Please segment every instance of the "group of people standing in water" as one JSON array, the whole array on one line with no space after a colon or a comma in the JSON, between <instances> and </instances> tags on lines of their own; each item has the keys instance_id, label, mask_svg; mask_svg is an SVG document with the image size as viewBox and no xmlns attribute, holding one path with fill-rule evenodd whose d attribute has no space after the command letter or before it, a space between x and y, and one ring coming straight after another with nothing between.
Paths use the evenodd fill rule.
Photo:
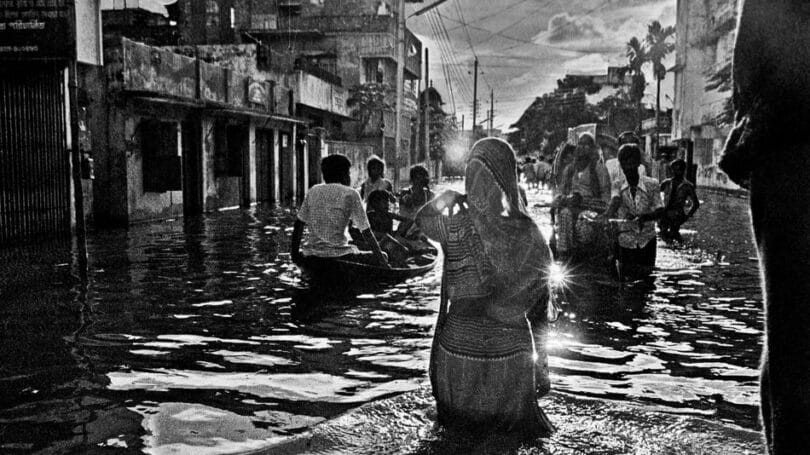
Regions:
<instances>
[{"instance_id":1,"label":"group of people standing in water","mask_svg":"<svg viewBox=\"0 0 810 455\"><path fill-rule=\"evenodd\" d=\"M615 238L618 259L624 263L650 267L654 265L656 254L656 236L655 221L660 225L662 238L681 240L680 226L693 216L700 204L693 184L685 179L686 164L681 158L670 163L673 177L661 183L647 175L647 168L642 162L642 153L638 136L631 132L620 134L618 152L602 161L593 135L585 133L580 136L576 145L566 145L561 154L563 165L557 180L558 193L553 202L556 217L556 251L561 258L575 255L579 247L590 245L601 232L593 226L621 223Z\"/></svg>"}]
</instances>

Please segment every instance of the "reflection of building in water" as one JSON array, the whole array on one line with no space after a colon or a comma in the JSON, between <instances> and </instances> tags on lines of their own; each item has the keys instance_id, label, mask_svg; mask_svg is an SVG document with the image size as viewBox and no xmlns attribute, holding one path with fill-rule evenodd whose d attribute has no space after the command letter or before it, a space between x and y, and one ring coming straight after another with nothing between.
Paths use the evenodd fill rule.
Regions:
<instances>
[{"instance_id":1,"label":"reflection of building in water","mask_svg":"<svg viewBox=\"0 0 810 455\"><path fill-rule=\"evenodd\" d=\"M680 0L677 7L676 62L672 70L675 74L674 104L672 138L680 143L684 158L691 154L697 167L696 183L701 186L731 189L739 189L717 166L725 139L729 131L732 118L730 99L731 91L731 65L734 45L737 8L735 0L710 0L702 2L692 2Z\"/></svg>"}]
</instances>

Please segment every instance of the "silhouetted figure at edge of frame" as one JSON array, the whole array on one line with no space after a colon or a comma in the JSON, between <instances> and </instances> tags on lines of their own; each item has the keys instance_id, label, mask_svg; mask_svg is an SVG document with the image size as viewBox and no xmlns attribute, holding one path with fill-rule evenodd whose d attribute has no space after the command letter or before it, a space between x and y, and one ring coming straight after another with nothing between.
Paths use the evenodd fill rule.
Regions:
<instances>
[{"instance_id":1,"label":"silhouetted figure at edge of frame","mask_svg":"<svg viewBox=\"0 0 810 455\"><path fill-rule=\"evenodd\" d=\"M753 229L762 271L766 312L765 337L761 377L761 412L766 442L769 454L782 455L807 453L810 442L810 303L810 188L806 181L810 168L810 142L807 129L810 117L810 2L803 0L746 0L742 3L733 63L735 126L728 139L721 167L736 182L749 188Z\"/></svg>"}]
</instances>

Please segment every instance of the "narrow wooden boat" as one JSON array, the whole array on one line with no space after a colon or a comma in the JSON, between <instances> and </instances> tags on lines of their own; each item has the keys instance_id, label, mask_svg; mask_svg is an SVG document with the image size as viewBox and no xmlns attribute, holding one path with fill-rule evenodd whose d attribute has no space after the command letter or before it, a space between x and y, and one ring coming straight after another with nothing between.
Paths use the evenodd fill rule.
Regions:
<instances>
[{"instance_id":1,"label":"narrow wooden boat","mask_svg":"<svg viewBox=\"0 0 810 455\"><path fill-rule=\"evenodd\" d=\"M378 266L354 262L338 258L323 258L311 256L302 256L295 263L309 278L316 281L336 284L362 282L374 283L381 282L400 282L427 273L434 268L438 260L437 256L432 254L425 254L412 257L408 260L407 267L400 267L386 268Z\"/></svg>"}]
</instances>

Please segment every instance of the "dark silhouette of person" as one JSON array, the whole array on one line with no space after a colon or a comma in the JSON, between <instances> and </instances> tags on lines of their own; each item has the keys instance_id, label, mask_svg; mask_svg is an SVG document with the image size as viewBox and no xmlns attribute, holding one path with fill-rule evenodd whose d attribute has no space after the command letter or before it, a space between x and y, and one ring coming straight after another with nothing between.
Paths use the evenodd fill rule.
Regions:
<instances>
[{"instance_id":1,"label":"dark silhouette of person","mask_svg":"<svg viewBox=\"0 0 810 455\"><path fill-rule=\"evenodd\" d=\"M768 452L773 455L808 453L810 445L810 304L810 188L806 181L810 165L810 142L807 138L806 127L810 122L810 22L810 2L803 0L745 0L741 5L733 63L735 126L728 139L720 166L735 182L749 188L752 224L762 272L765 308L765 334L761 373L761 414Z\"/></svg>"},{"instance_id":2,"label":"dark silhouette of person","mask_svg":"<svg viewBox=\"0 0 810 455\"><path fill-rule=\"evenodd\" d=\"M659 222L662 237L681 241L680 229L681 225L691 218L698 209L700 204L694 185L685 178L686 162L681 159L676 159L669 165L674 176L661 183L661 191L664 195L664 202L665 210Z\"/></svg>"}]
</instances>

